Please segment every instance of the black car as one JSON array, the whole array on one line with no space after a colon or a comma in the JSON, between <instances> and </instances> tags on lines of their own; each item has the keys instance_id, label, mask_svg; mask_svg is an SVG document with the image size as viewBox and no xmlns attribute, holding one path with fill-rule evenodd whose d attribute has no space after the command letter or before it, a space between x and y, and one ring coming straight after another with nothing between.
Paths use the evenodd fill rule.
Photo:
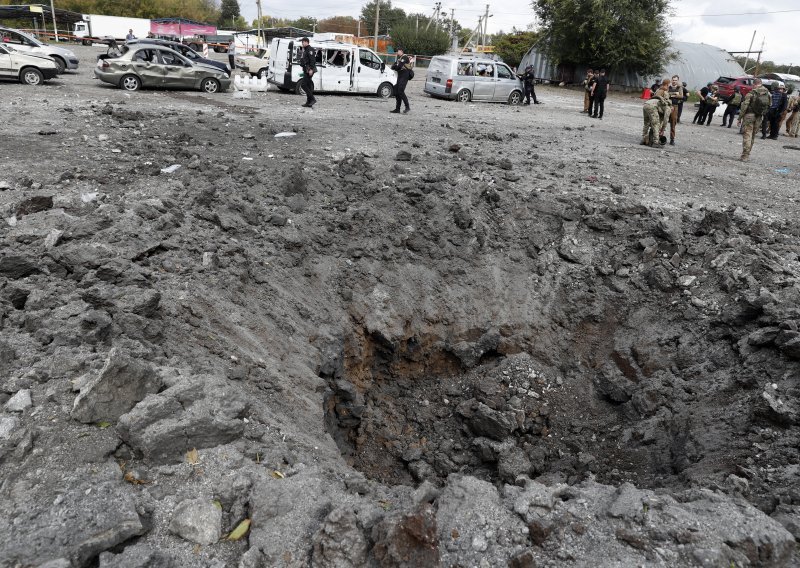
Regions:
<instances>
[{"instance_id":1,"label":"black car","mask_svg":"<svg viewBox=\"0 0 800 568\"><path fill-rule=\"evenodd\" d=\"M228 73L229 67L224 63L205 58L201 55L186 45L181 43L167 40L145 38L143 39L131 40L125 43L132 46L136 44L149 43L167 47L175 51L194 62L203 63L217 68Z\"/></svg>"}]
</instances>

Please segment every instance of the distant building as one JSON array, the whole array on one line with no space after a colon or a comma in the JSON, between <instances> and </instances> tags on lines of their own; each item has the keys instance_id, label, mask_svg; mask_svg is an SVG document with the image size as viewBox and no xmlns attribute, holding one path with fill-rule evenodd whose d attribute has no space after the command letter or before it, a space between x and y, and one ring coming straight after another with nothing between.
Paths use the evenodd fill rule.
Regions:
<instances>
[{"instance_id":1,"label":"distant building","mask_svg":"<svg viewBox=\"0 0 800 568\"><path fill-rule=\"evenodd\" d=\"M701 87L721 76L736 77L745 75L743 68L730 53L718 47L706 44L672 41L671 48L679 53L678 58L668 65L659 76L644 77L630 70L614 68L610 62L607 67L610 80L613 85L640 89L649 86L657 79L678 74L687 84L688 88L693 90ZM528 65L532 65L537 78L553 82L580 83L586 75L587 66L553 65L548 58L533 46L522 59L519 68L524 68Z\"/></svg>"}]
</instances>

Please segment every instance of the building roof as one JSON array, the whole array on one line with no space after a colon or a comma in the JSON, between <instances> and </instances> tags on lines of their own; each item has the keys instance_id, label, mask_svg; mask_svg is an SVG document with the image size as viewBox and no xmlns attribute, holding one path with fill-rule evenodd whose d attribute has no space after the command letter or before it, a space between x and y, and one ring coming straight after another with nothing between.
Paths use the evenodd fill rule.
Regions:
<instances>
[{"instance_id":1,"label":"building roof","mask_svg":"<svg viewBox=\"0 0 800 568\"><path fill-rule=\"evenodd\" d=\"M703 86L721 76L738 77L745 74L741 66L731 54L721 48L707 44L672 41L671 47L679 56L664 69L662 75L651 77L643 77L630 70L609 68L609 78L612 84L638 88L649 86L656 79L678 75L686 83L688 88L693 89ZM528 65L533 65L535 75L539 78L554 81L573 83L580 82L586 74L587 66L564 67L559 68L533 46L524 56L519 67L523 68Z\"/></svg>"},{"instance_id":2,"label":"building roof","mask_svg":"<svg viewBox=\"0 0 800 568\"><path fill-rule=\"evenodd\" d=\"M0 20L23 20L30 23L32 17L38 17L43 16L48 24L52 24L52 13L49 5L39 4L23 5L6 5L0 6ZM56 8L55 13L56 19L58 23L67 24L72 24L83 20L83 15L79 13ZM35 11L30 10L33 7Z\"/></svg>"}]
</instances>

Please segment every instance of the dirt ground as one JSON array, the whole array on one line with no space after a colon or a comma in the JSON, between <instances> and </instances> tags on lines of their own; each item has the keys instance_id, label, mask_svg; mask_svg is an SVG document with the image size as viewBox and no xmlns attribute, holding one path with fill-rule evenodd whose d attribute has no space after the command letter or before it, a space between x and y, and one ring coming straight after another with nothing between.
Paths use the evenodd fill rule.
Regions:
<instances>
[{"instance_id":1,"label":"dirt ground","mask_svg":"<svg viewBox=\"0 0 800 568\"><path fill-rule=\"evenodd\" d=\"M800 523L800 143L791 138L757 140L748 163L740 163L741 137L721 125L721 109L711 126L692 126L693 109L686 107L675 146L641 147L642 103L634 94L611 93L602 122L582 115L582 91L537 85L539 105L463 104L429 98L422 91L424 72L408 85L412 114L389 114L394 102L373 97L320 95L313 111L296 95L272 91L239 101L232 94L143 90L129 94L92 78L97 48L75 47L82 67L38 88L2 83L0 134L0 535L0 567L21 567L514 566L795 566ZM251 526L243 538L229 535L245 519Z\"/></svg>"}]
</instances>

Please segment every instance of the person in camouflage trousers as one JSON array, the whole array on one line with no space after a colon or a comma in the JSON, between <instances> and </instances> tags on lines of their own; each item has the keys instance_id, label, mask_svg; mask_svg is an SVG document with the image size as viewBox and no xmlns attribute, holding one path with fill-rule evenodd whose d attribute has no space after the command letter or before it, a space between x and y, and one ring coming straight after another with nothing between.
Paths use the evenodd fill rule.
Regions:
<instances>
[{"instance_id":1,"label":"person in camouflage trousers","mask_svg":"<svg viewBox=\"0 0 800 568\"><path fill-rule=\"evenodd\" d=\"M759 106L755 100L756 97L770 97L770 93L763 85L761 79L757 78L753 81L754 88L747 95L741 105L739 117L737 123L743 125L743 149L740 161L748 161L756 133L762 122L764 114L769 110L769 103L766 104L766 108L758 108Z\"/></svg>"},{"instance_id":2,"label":"person in camouflage trousers","mask_svg":"<svg viewBox=\"0 0 800 568\"><path fill-rule=\"evenodd\" d=\"M791 99L789 103L789 112L787 113L786 126L786 136L798 137L798 131L800 131L800 95L797 95Z\"/></svg>"},{"instance_id":3,"label":"person in camouflage trousers","mask_svg":"<svg viewBox=\"0 0 800 568\"><path fill-rule=\"evenodd\" d=\"M671 115L672 105L668 90L670 83L670 79L664 79L660 87L652 98L646 101L643 106L643 117L644 121L641 145L653 146L657 137L663 136Z\"/></svg>"}]
</instances>

